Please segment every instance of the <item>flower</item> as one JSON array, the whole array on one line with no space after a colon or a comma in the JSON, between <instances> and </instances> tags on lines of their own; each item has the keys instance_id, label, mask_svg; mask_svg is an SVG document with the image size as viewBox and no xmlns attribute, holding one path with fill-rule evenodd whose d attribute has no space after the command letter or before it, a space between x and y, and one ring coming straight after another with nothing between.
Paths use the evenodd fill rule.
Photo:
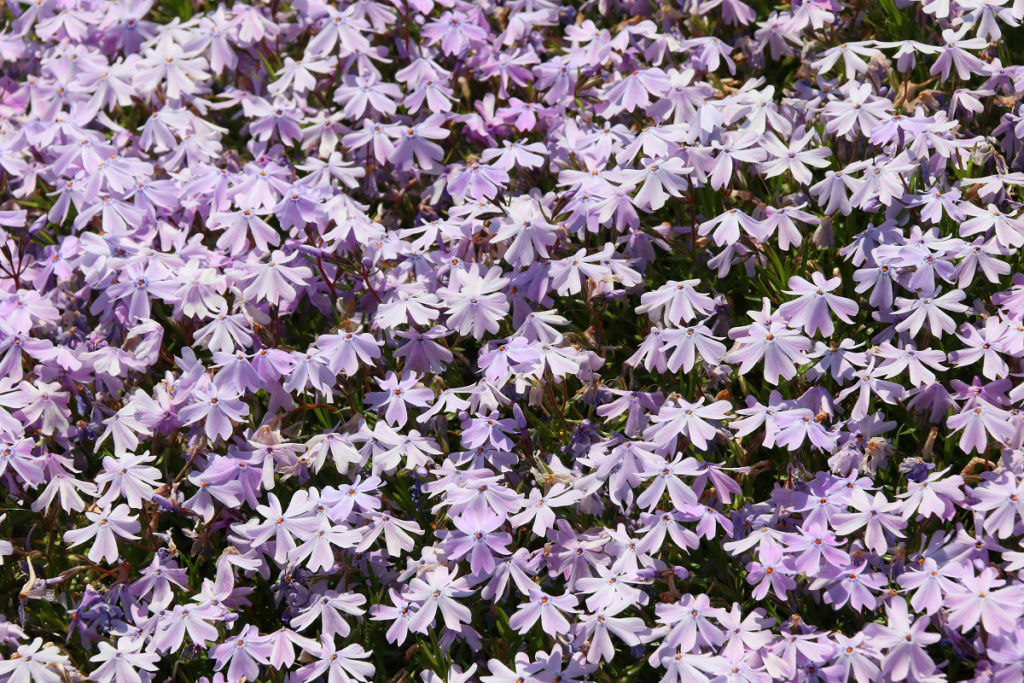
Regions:
<instances>
[{"instance_id":1,"label":"flower","mask_svg":"<svg viewBox=\"0 0 1024 683\"><path fill-rule=\"evenodd\" d=\"M265 300L276 306L290 303L299 295L295 287L303 287L312 276L312 272L304 266L287 265L294 261L298 254L287 255L281 251L272 251L268 262L248 261L237 269L232 270L229 274L241 284L246 284L242 294L249 300Z\"/></svg>"},{"instance_id":2,"label":"flower","mask_svg":"<svg viewBox=\"0 0 1024 683\"><path fill-rule=\"evenodd\" d=\"M143 680L137 669L153 672L157 670L158 654L140 651L144 643L127 638L122 638L117 641L116 648L105 642L98 642L99 652L89 660L102 664L92 673L92 677L99 683L108 683L113 680L119 683L139 683Z\"/></svg>"},{"instance_id":3,"label":"flower","mask_svg":"<svg viewBox=\"0 0 1024 683\"><path fill-rule=\"evenodd\" d=\"M936 472L930 473L924 481L907 483L907 491L897 497L905 500L902 515L904 519L910 519L916 511L923 517L935 516L945 520L951 518L955 511L955 506L962 503L966 497L961 489L964 483L963 477L956 475L944 478L949 468Z\"/></svg>"},{"instance_id":4,"label":"flower","mask_svg":"<svg viewBox=\"0 0 1024 683\"><path fill-rule=\"evenodd\" d=\"M42 638L35 638L30 644L19 645L17 649L18 657L0 661L0 674L5 674L10 681L24 681L28 682L37 681L41 683L57 683L61 676L50 667L54 665L61 666L68 660L67 656L61 655L56 647L50 646L43 646Z\"/></svg>"},{"instance_id":5,"label":"flower","mask_svg":"<svg viewBox=\"0 0 1024 683\"><path fill-rule=\"evenodd\" d=\"M965 306L959 303L966 297L961 290L953 290L941 295L937 291L918 299L909 299L902 297L896 297L895 302L897 307L895 314L907 316L896 327L896 331L909 331L912 335L916 336L926 321L931 333L938 337L952 332L956 329L953 320L945 311L962 313L967 310Z\"/></svg>"},{"instance_id":6,"label":"flower","mask_svg":"<svg viewBox=\"0 0 1024 683\"><path fill-rule=\"evenodd\" d=\"M116 539L120 538L132 541L140 539L137 535L141 528L138 518L131 515L129 505L121 504L112 509L108 507L98 512L85 511L85 515L93 523L84 528L67 531L63 536L72 548L92 539L94 541L87 555L93 563L104 559L109 565L117 562L119 555Z\"/></svg>"},{"instance_id":7,"label":"flower","mask_svg":"<svg viewBox=\"0 0 1024 683\"><path fill-rule=\"evenodd\" d=\"M49 435L66 430L69 426L68 417L70 413L68 406L70 393L62 390L59 383L38 382L34 383L23 381L18 386L18 390L0 399L0 404L21 409L29 424L40 422L39 430L44 434Z\"/></svg>"},{"instance_id":8,"label":"flower","mask_svg":"<svg viewBox=\"0 0 1024 683\"><path fill-rule=\"evenodd\" d=\"M106 492L96 504L103 506L107 506L116 499L123 497L128 501L129 507L136 509L142 508L142 501L152 499L161 474L157 468L144 464L155 461L155 457L146 452L140 455L125 454L117 460L109 457L103 458L104 473L97 476L97 481L101 488L106 488Z\"/></svg>"},{"instance_id":9,"label":"flower","mask_svg":"<svg viewBox=\"0 0 1024 683\"><path fill-rule=\"evenodd\" d=\"M238 394L225 387L221 387L212 382L206 389L195 388L191 396L195 401L179 410L179 417L188 425L204 419L204 433L211 439L228 439L234 431L233 421L239 421L250 412L248 405L241 401Z\"/></svg>"},{"instance_id":10,"label":"flower","mask_svg":"<svg viewBox=\"0 0 1024 683\"><path fill-rule=\"evenodd\" d=\"M329 683L342 683L353 680L360 681L367 681L373 676L376 670L375 665L362 661L372 655L359 644L351 644L338 651L326 635L322 639L322 646L318 652L319 660L302 667L298 673L298 677L303 683L314 680L326 672Z\"/></svg>"},{"instance_id":11,"label":"flower","mask_svg":"<svg viewBox=\"0 0 1024 683\"><path fill-rule=\"evenodd\" d=\"M851 513L838 513L834 519L834 527L837 533L845 535L864 527L864 539L867 546L879 555L884 554L888 548L885 530L899 538L905 537L901 530L906 527L907 523L892 513L902 507L899 502L889 502L882 493L875 493L874 497L862 496L854 497L850 502L856 511Z\"/></svg>"},{"instance_id":12,"label":"flower","mask_svg":"<svg viewBox=\"0 0 1024 683\"><path fill-rule=\"evenodd\" d=\"M442 566L425 573L422 578L414 578L410 583L406 598L421 604L410 621L409 628L414 631L423 632L432 624L439 608L446 628L457 631L461 629L461 624L469 622L471 618L471 611L455 599L468 597L472 594L469 583L465 577L457 577L457 572L449 572L447 568Z\"/></svg>"},{"instance_id":13,"label":"flower","mask_svg":"<svg viewBox=\"0 0 1024 683\"><path fill-rule=\"evenodd\" d=\"M813 336L819 331L826 337L832 336L834 325L829 314L830 310L846 323L852 323L851 316L855 316L859 309L858 305L852 300L831 294L841 283L841 278L836 277L826 280L821 273L813 272L810 281L800 277L791 278L789 282L790 290L786 290L787 294L795 295L799 299L783 304L779 309L779 314L785 318L791 327L802 327L806 335Z\"/></svg>"},{"instance_id":14,"label":"flower","mask_svg":"<svg viewBox=\"0 0 1024 683\"><path fill-rule=\"evenodd\" d=\"M762 544L759 550L758 561L748 564L747 582L756 586L752 594L759 600L767 595L769 588L781 599L785 599L786 593L796 587L796 582L789 576L794 572L788 559L784 558L782 548L774 544Z\"/></svg>"},{"instance_id":15,"label":"flower","mask_svg":"<svg viewBox=\"0 0 1024 683\"><path fill-rule=\"evenodd\" d=\"M985 531L996 534L999 538L1007 538L1012 534L1017 517L1024 519L1024 481L1008 472L987 473L983 476L984 482L973 493L978 500L973 507L980 512L985 513L984 526Z\"/></svg>"},{"instance_id":16,"label":"flower","mask_svg":"<svg viewBox=\"0 0 1024 683\"><path fill-rule=\"evenodd\" d=\"M361 607L366 601L364 596L350 593L338 593L334 591L327 591L321 595L317 594L310 596L309 603L296 618L292 619L292 627L300 631L306 629L316 621L320 621L322 637L334 641L336 635L345 638L350 634L351 630L348 624L342 617L342 613L359 616L365 612Z\"/></svg>"},{"instance_id":17,"label":"flower","mask_svg":"<svg viewBox=\"0 0 1024 683\"><path fill-rule=\"evenodd\" d=\"M470 563L471 574L490 574L495 568L494 555L506 555L511 554L507 547L513 540L510 534L496 531L506 520L502 517L490 511L479 514L473 509L468 509L452 521L461 535L451 534L445 544L445 552L454 560L466 558Z\"/></svg>"},{"instance_id":18,"label":"flower","mask_svg":"<svg viewBox=\"0 0 1024 683\"><path fill-rule=\"evenodd\" d=\"M258 630L247 624L237 635L214 647L210 651L210 656L216 660L218 672L228 665L227 676L229 680L236 681L242 678L249 680L257 680L260 671L259 664L268 665L272 649L268 637L259 634Z\"/></svg>"},{"instance_id":19,"label":"flower","mask_svg":"<svg viewBox=\"0 0 1024 683\"><path fill-rule=\"evenodd\" d=\"M267 497L269 504L258 506L255 510L266 519L262 524L253 526L250 532L254 544L261 545L271 538L274 539L275 561L284 562L290 552L296 548L295 538L306 541L316 533L320 523L311 513L311 503L308 496L304 491L293 496L286 511L282 510L280 502L275 494L269 493Z\"/></svg>"},{"instance_id":20,"label":"flower","mask_svg":"<svg viewBox=\"0 0 1024 683\"><path fill-rule=\"evenodd\" d=\"M714 303L711 297L696 291L695 286L700 284L700 280L688 280L683 282L670 281L655 291L642 294L641 305L635 310L639 314L649 314L653 321L661 317L667 325L676 325L681 321L689 322L699 315L706 315L714 309Z\"/></svg>"},{"instance_id":21,"label":"flower","mask_svg":"<svg viewBox=\"0 0 1024 683\"><path fill-rule=\"evenodd\" d=\"M738 337L738 346L727 355L726 360L740 363L740 372L745 373L760 361L764 360L764 377L770 384L777 385L780 377L788 380L794 377L797 364L802 364L810 360L804 353L811 348L811 342L796 330L787 327L785 323L778 321L773 321L766 325L756 322L748 327L745 335Z\"/></svg>"},{"instance_id":22,"label":"flower","mask_svg":"<svg viewBox=\"0 0 1024 683\"><path fill-rule=\"evenodd\" d=\"M564 614L573 614L578 603L577 599L574 595L568 594L557 596L553 596L536 589L530 591L529 601L520 604L516 612L509 620L509 626L520 633L525 633L530 629L540 620L543 631L553 637L559 634L565 634L569 632L570 625Z\"/></svg>"},{"instance_id":23,"label":"flower","mask_svg":"<svg viewBox=\"0 0 1024 683\"><path fill-rule=\"evenodd\" d=\"M185 3L28 0L12 4L0 40L0 470L4 495L0 561L19 566L19 613L0 617L0 680L148 682L158 674L210 683L270 680L344 683L415 678L423 683L565 683L624 678L672 683L1019 680L1021 664L1024 506L1024 389L1017 380L1024 356L1024 165L1021 3L985 0L861 3L851 12L828 0L805 0L774 7L742 0L701 0L678 7L616 1Z\"/></svg>"},{"instance_id":24,"label":"flower","mask_svg":"<svg viewBox=\"0 0 1024 683\"><path fill-rule=\"evenodd\" d=\"M938 641L941 636L926 631L929 621L927 617L922 617L912 621L905 600L897 596L887 604L885 609L889 624L885 625L872 623L865 627L865 635L873 639L875 647L880 650L888 650L882 662L882 673L895 679L904 679L909 675L919 678L929 675L935 670L935 664L925 651L925 647Z\"/></svg>"},{"instance_id":25,"label":"flower","mask_svg":"<svg viewBox=\"0 0 1024 683\"><path fill-rule=\"evenodd\" d=\"M963 430L959 442L960 448L966 453L970 453L975 450L980 453L984 451L988 443L988 435L1002 442L1007 443L1013 438L1014 429L1007 421L1009 414L999 408L980 401L977 405L949 418L947 424L953 433Z\"/></svg>"},{"instance_id":26,"label":"flower","mask_svg":"<svg viewBox=\"0 0 1024 683\"><path fill-rule=\"evenodd\" d=\"M548 530L553 527L557 519L553 508L569 506L574 504L585 496L580 492L568 488L563 483L556 483L547 493L543 493L538 489L533 489L527 499L523 511L511 516L509 521L515 529L532 521L532 532L538 536L544 536Z\"/></svg>"},{"instance_id":27,"label":"flower","mask_svg":"<svg viewBox=\"0 0 1024 683\"><path fill-rule=\"evenodd\" d=\"M485 272L476 264L472 264L467 270L453 270L449 285L438 290L438 295L448 310L448 324L461 334L479 335L485 330L492 333L498 330L498 321L507 315L509 308L506 298L498 292L509 282L501 276L501 269L493 267Z\"/></svg>"},{"instance_id":28,"label":"flower","mask_svg":"<svg viewBox=\"0 0 1024 683\"><path fill-rule=\"evenodd\" d=\"M432 397L432 392L421 385L416 374L412 373L407 373L400 379L390 372L384 380L378 380L378 384L383 391L367 393L366 397L371 406L377 409L386 407L385 418L389 423L401 427L405 425L408 419L407 405L426 407Z\"/></svg>"},{"instance_id":29,"label":"flower","mask_svg":"<svg viewBox=\"0 0 1024 683\"><path fill-rule=\"evenodd\" d=\"M703 397L695 403L689 403L679 398L673 398L666 402L657 415L652 418L652 424L644 433L644 438L659 444L675 443L678 436L686 436L699 450L707 450L709 441L715 438L716 430L708 422L726 419L731 411L731 405L726 401L717 401L705 406Z\"/></svg>"}]
</instances>

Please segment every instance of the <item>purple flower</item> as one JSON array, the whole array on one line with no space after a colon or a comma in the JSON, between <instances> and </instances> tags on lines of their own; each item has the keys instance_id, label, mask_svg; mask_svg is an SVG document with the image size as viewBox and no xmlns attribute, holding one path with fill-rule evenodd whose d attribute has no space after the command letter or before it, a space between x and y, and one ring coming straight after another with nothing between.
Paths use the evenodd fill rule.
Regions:
<instances>
[{"instance_id":1,"label":"purple flower","mask_svg":"<svg viewBox=\"0 0 1024 683\"><path fill-rule=\"evenodd\" d=\"M640 189L634 200L637 206L655 211L664 206L669 197L679 197L688 186L685 176L692 170L677 156L644 160L642 169L628 169L620 171L623 181L634 186L639 185ZM635 78L631 75L626 82Z\"/></svg>"},{"instance_id":2,"label":"purple flower","mask_svg":"<svg viewBox=\"0 0 1024 683\"><path fill-rule=\"evenodd\" d=\"M776 8L743 0L700 0L672 10L637 2L468 2L184 3L39 0L12 4L0 41L0 472L5 496L0 559L26 573L17 615L0 616L0 680L148 682L159 672L209 683L269 680L364 682L412 672L424 683L546 683L629 678L677 683L985 680L1016 683L1021 668L1024 399L1024 275L1017 273L1024 241L1024 70L1017 38L1022 2L971 0L857 4L807 0ZM405 654L370 648L380 636Z\"/></svg>"},{"instance_id":3,"label":"purple flower","mask_svg":"<svg viewBox=\"0 0 1024 683\"><path fill-rule=\"evenodd\" d=\"M791 327L802 327L807 335L814 336L819 330L824 337L832 336L834 325L830 316L831 312L848 324L852 324L852 317L857 314L859 307L855 301L829 293L840 287L841 278L837 277L826 280L822 274L816 271L811 274L811 281L796 276L789 280L790 290L786 290L787 294L798 296L796 300L783 304L779 309L779 314L785 318Z\"/></svg>"},{"instance_id":4,"label":"purple flower","mask_svg":"<svg viewBox=\"0 0 1024 683\"><path fill-rule=\"evenodd\" d=\"M297 675L299 680L305 683L312 681L327 673L327 680L331 683L345 682L353 680L362 682L370 680L376 671L375 665L361 660L367 659L372 655L359 644L351 644L338 651L330 638L325 635L322 639L322 646L317 654L320 659L300 668Z\"/></svg>"},{"instance_id":5,"label":"purple flower","mask_svg":"<svg viewBox=\"0 0 1024 683\"><path fill-rule=\"evenodd\" d=\"M295 260L297 254L286 256L282 251L275 251L270 254L270 260L266 263L250 260L240 267L232 270L229 274L245 287L242 293L249 300L265 300L274 305L286 304L291 302L299 295L296 286L303 287L312 276L312 272L307 267L286 265Z\"/></svg>"},{"instance_id":6,"label":"purple flower","mask_svg":"<svg viewBox=\"0 0 1024 683\"><path fill-rule=\"evenodd\" d=\"M499 293L509 282L501 276L501 269L496 267L483 271L477 263L464 270L460 269L452 271L449 285L438 290L438 294L447 309L448 315L448 324L460 334L467 335L480 336L486 331L494 334L499 328L499 321L506 316L509 310L509 305L505 296Z\"/></svg>"},{"instance_id":7,"label":"purple flower","mask_svg":"<svg viewBox=\"0 0 1024 683\"><path fill-rule=\"evenodd\" d=\"M787 591L796 588L796 583L791 577L794 571L788 558L784 557L781 546L770 543L761 545L758 555L758 560L747 565L747 582L755 587L752 595L759 600L765 598L770 588L778 598L785 600Z\"/></svg>"},{"instance_id":8,"label":"purple flower","mask_svg":"<svg viewBox=\"0 0 1024 683\"><path fill-rule=\"evenodd\" d=\"M881 556L886 553L889 544L886 540L886 531L899 538L905 537L902 531L907 525L905 521L892 513L902 507L899 502L889 502L882 493L876 493L872 499L866 495L853 497L850 501L856 512L837 514L834 519L834 527L837 534L846 535L862 528L864 529L864 539L866 546Z\"/></svg>"},{"instance_id":9,"label":"purple flower","mask_svg":"<svg viewBox=\"0 0 1024 683\"><path fill-rule=\"evenodd\" d=\"M585 496L582 492L569 489L562 483L555 483L547 493L543 493L539 488L532 489L525 503L523 511L510 517L509 521L514 529L532 522L532 532L536 535L542 537L556 524L557 516L553 508L569 506L574 504Z\"/></svg>"},{"instance_id":10,"label":"purple flower","mask_svg":"<svg viewBox=\"0 0 1024 683\"><path fill-rule=\"evenodd\" d=\"M42 638L36 638L29 644L17 646L18 657L0 661L0 674L6 675L10 681L42 681L47 683L59 680L50 666L54 665L61 666L69 657L60 654L59 650L52 645L44 646Z\"/></svg>"},{"instance_id":11,"label":"purple flower","mask_svg":"<svg viewBox=\"0 0 1024 683\"><path fill-rule=\"evenodd\" d=\"M157 663L160 658L158 654L140 651L144 643L127 638L122 638L117 641L116 648L105 642L98 642L99 652L89 660L101 664L91 675L98 683L109 683L113 681L120 683L140 682L142 678L136 669L152 672L157 671Z\"/></svg>"},{"instance_id":12,"label":"purple flower","mask_svg":"<svg viewBox=\"0 0 1024 683\"><path fill-rule=\"evenodd\" d=\"M935 671L935 664L923 648L941 639L938 634L926 632L930 620L926 616L913 621L908 611L906 602L898 597L888 602L885 609L888 620L888 625L872 623L865 626L865 634L873 640L873 645L879 650L888 650L882 662L882 673L895 679L904 679L909 675L919 679Z\"/></svg>"},{"instance_id":13,"label":"purple flower","mask_svg":"<svg viewBox=\"0 0 1024 683\"><path fill-rule=\"evenodd\" d=\"M457 572L451 573L443 566L425 573L422 578L414 578L409 584L409 589L406 595L407 599L421 604L408 625L411 630L425 633L434 620L439 609L445 626L450 629L458 631L463 623L468 623L471 618L471 611L456 599L469 597L472 593L469 583L465 577L457 578Z\"/></svg>"},{"instance_id":14,"label":"purple flower","mask_svg":"<svg viewBox=\"0 0 1024 683\"><path fill-rule=\"evenodd\" d=\"M650 103L650 95L662 96L669 90L669 78L661 68L654 68L633 71L609 89L607 93L607 99L616 106L631 112L638 107L647 108Z\"/></svg>"},{"instance_id":15,"label":"purple flower","mask_svg":"<svg viewBox=\"0 0 1024 683\"><path fill-rule=\"evenodd\" d=\"M987 473L983 476L984 482L972 492L977 500L972 507L979 512L985 513L984 528L988 533L994 533L1000 538L1006 538L1012 535L1018 515L1024 520L1024 481L1019 477L1005 471L1000 473Z\"/></svg>"},{"instance_id":16,"label":"purple flower","mask_svg":"<svg viewBox=\"0 0 1024 683\"><path fill-rule=\"evenodd\" d=\"M498 194L499 188L509 181L508 173L503 169L496 166L479 163L471 163L466 166L452 179L448 183L448 190L456 200L464 201L467 197L471 200L478 200L491 199Z\"/></svg>"},{"instance_id":17,"label":"purple flower","mask_svg":"<svg viewBox=\"0 0 1024 683\"><path fill-rule=\"evenodd\" d=\"M239 634L214 647L210 651L210 656L216 660L218 672L228 665L227 676L229 680L236 681L244 677L248 680L257 680L260 670L259 664L268 665L272 650L268 637L259 634L258 630L250 625L246 625Z\"/></svg>"},{"instance_id":18,"label":"purple flower","mask_svg":"<svg viewBox=\"0 0 1024 683\"><path fill-rule=\"evenodd\" d=\"M918 611L924 611L930 615L936 613L944 604L944 596L958 589L956 580L962 577L964 570L962 566L952 563L939 566L934 558L924 558L918 571L910 571L901 575L897 580L901 588L909 592L913 592L910 603L913 608Z\"/></svg>"},{"instance_id":19,"label":"purple flower","mask_svg":"<svg viewBox=\"0 0 1024 683\"><path fill-rule=\"evenodd\" d=\"M639 314L649 314L652 321L662 318L666 325L677 325L680 321L691 322L695 317L708 315L714 308L714 303L711 297L696 291L695 286L700 284L700 280L689 280L682 282L670 281L655 291L646 293L641 296L641 305L635 310Z\"/></svg>"},{"instance_id":20,"label":"purple flower","mask_svg":"<svg viewBox=\"0 0 1024 683\"><path fill-rule=\"evenodd\" d=\"M705 406L703 397L691 404L676 396L666 401L658 413L652 417L652 425L644 431L644 438L660 445L675 444L679 436L683 436L690 440L697 449L707 451L709 441L715 438L717 431L710 422L726 419L731 413L731 405L726 401L717 401Z\"/></svg>"},{"instance_id":21,"label":"purple flower","mask_svg":"<svg viewBox=\"0 0 1024 683\"><path fill-rule=\"evenodd\" d=\"M74 547L90 540L94 541L87 554L92 562L106 561L109 565L117 562L119 555L116 539L139 540L137 534L141 528L138 518L131 515L128 505L121 504L111 510L109 507L97 512L85 512L86 517L92 522L89 526L79 529L75 529L65 532L64 537L69 546Z\"/></svg>"},{"instance_id":22,"label":"purple flower","mask_svg":"<svg viewBox=\"0 0 1024 683\"><path fill-rule=\"evenodd\" d=\"M729 209L729 210L710 220L703 223L699 226L699 233L702 237L712 233L716 245L721 246L738 242L741 237L741 229L751 235L757 234L761 229L760 223L738 209Z\"/></svg>"},{"instance_id":23,"label":"purple flower","mask_svg":"<svg viewBox=\"0 0 1024 683\"><path fill-rule=\"evenodd\" d=\"M370 392L366 394L366 399L373 408L379 410L386 407L384 416L388 423L401 427L405 425L408 419L407 405L422 407L427 407L434 394L431 390L422 387L416 374L407 372L400 380L394 373L389 373L384 380L378 380L378 384L383 391L379 392Z\"/></svg>"},{"instance_id":24,"label":"purple flower","mask_svg":"<svg viewBox=\"0 0 1024 683\"><path fill-rule=\"evenodd\" d=\"M725 360L740 363L739 371L744 374L760 361L764 360L764 377L770 384L777 385L780 377L789 380L795 376L796 366L810 360L804 353L811 348L811 341L781 321L772 321L767 325L757 322L747 327L743 336L737 336L738 348L731 351Z\"/></svg>"},{"instance_id":25,"label":"purple flower","mask_svg":"<svg viewBox=\"0 0 1024 683\"><path fill-rule=\"evenodd\" d=\"M39 430L46 435L51 435L56 432L63 433L69 426L68 417L70 413L69 404L69 392L61 390L61 385L57 383L41 382L31 383L24 381L18 385L18 390L0 398L0 405L19 408L29 424L39 423Z\"/></svg>"},{"instance_id":26,"label":"purple flower","mask_svg":"<svg viewBox=\"0 0 1024 683\"><path fill-rule=\"evenodd\" d=\"M192 393L193 402L179 411L179 416L187 425L203 420L205 433L210 439L228 439L234 431L233 421L241 421L249 412L249 406L240 400L237 393L211 382L206 389L195 388Z\"/></svg>"},{"instance_id":27,"label":"purple flower","mask_svg":"<svg viewBox=\"0 0 1024 683\"><path fill-rule=\"evenodd\" d=\"M530 629L540 620L543 631L553 637L568 633L570 624L563 614L575 614L578 600L573 594L566 594L559 596L553 596L534 588L530 593L528 602L520 604L516 612L509 620L509 626L520 633L525 633Z\"/></svg>"},{"instance_id":28,"label":"purple flower","mask_svg":"<svg viewBox=\"0 0 1024 683\"><path fill-rule=\"evenodd\" d=\"M783 540L787 551L796 555L792 564L794 572L812 576L817 575L822 564L836 568L845 567L850 561L850 557L842 548L843 542L821 522L813 521L808 517L797 533L786 534ZM817 506L814 510L824 509Z\"/></svg>"},{"instance_id":29,"label":"purple flower","mask_svg":"<svg viewBox=\"0 0 1024 683\"><path fill-rule=\"evenodd\" d=\"M661 603L655 607L658 622L671 627L662 646L668 653L673 653L677 650L684 652L692 652L697 644L708 647L717 647L726 641L725 632L715 624L725 613L724 609L710 607L710 600L707 595L694 596L686 594L676 603Z\"/></svg>"},{"instance_id":30,"label":"purple flower","mask_svg":"<svg viewBox=\"0 0 1024 683\"><path fill-rule=\"evenodd\" d=\"M1015 428L1007 421L1009 416L1007 412L985 402L979 402L977 405L949 418L946 422L952 433L963 430L959 440L959 446L966 453L970 453L975 450L980 453L984 452L988 444L989 436L1003 443L1009 443L1014 436Z\"/></svg>"},{"instance_id":31,"label":"purple flower","mask_svg":"<svg viewBox=\"0 0 1024 683\"><path fill-rule=\"evenodd\" d=\"M439 19L426 25L423 29L424 36L429 40L431 44L440 43L444 54L450 55L460 53L471 42L487 40L487 30L473 23L466 15L459 12L444 12Z\"/></svg>"},{"instance_id":32,"label":"purple flower","mask_svg":"<svg viewBox=\"0 0 1024 683\"><path fill-rule=\"evenodd\" d=\"M637 500L637 504L651 512L659 506L667 490L673 506L678 510L685 510L698 503L697 496L692 487L684 483L679 477L696 477L703 472L694 458L683 459L680 454L671 462L652 463L652 468L640 473L641 478L653 478L653 481Z\"/></svg>"},{"instance_id":33,"label":"purple flower","mask_svg":"<svg viewBox=\"0 0 1024 683\"><path fill-rule=\"evenodd\" d=\"M132 509L140 509L143 500L150 500L153 496L161 474L157 468L145 464L156 460L147 452L140 455L125 454L116 460L109 457L103 459L104 472L95 478L101 490L106 489L105 493L96 503L101 506L107 506L114 501L123 497Z\"/></svg>"},{"instance_id":34,"label":"purple flower","mask_svg":"<svg viewBox=\"0 0 1024 683\"><path fill-rule=\"evenodd\" d=\"M904 499L902 517L909 520L916 512L923 518L934 516L944 520L950 519L955 513L956 506L964 504L965 496L962 490L964 479L958 475L944 477L950 468L930 473L924 481L916 482L908 482L906 492L899 494L899 498Z\"/></svg>"},{"instance_id":35,"label":"purple flower","mask_svg":"<svg viewBox=\"0 0 1024 683\"><path fill-rule=\"evenodd\" d=\"M475 575L492 573L495 567L495 555L506 555L511 554L507 547L512 541L512 535L496 530L506 522L504 518L492 512L477 513L474 509L468 509L452 521L459 533L453 532L445 542L445 551L452 560L468 559L470 566L470 572Z\"/></svg>"},{"instance_id":36,"label":"purple flower","mask_svg":"<svg viewBox=\"0 0 1024 683\"><path fill-rule=\"evenodd\" d=\"M314 594L310 597L309 604L305 606L298 616L292 619L291 626L299 631L304 630L314 623L319 621L323 638L328 638L333 642L336 635L345 638L350 634L351 628L342 616L343 613L351 615L361 615L366 611L361 607L366 601L365 596L349 593L338 593L334 591L328 591L322 594Z\"/></svg>"}]
</instances>

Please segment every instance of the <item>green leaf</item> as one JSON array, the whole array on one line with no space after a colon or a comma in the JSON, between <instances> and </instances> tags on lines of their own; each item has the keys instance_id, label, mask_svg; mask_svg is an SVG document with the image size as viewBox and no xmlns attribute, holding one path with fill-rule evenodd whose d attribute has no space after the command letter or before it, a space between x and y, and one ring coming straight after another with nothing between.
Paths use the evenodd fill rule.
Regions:
<instances>
[{"instance_id":1,"label":"green leaf","mask_svg":"<svg viewBox=\"0 0 1024 683\"><path fill-rule=\"evenodd\" d=\"M893 0L880 0L880 4L885 12L898 29L902 25L902 16L895 4Z\"/></svg>"}]
</instances>

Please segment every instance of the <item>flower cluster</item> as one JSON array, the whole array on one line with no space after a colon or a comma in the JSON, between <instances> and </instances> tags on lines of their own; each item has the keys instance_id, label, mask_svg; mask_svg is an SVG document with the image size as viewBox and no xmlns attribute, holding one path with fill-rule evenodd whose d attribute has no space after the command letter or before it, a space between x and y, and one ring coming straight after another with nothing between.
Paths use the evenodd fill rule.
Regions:
<instances>
[{"instance_id":1,"label":"flower cluster","mask_svg":"<svg viewBox=\"0 0 1024 683\"><path fill-rule=\"evenodd\" d=\"M312 682L537 683L640 680L667 683L1020 682L1024 677L1024 72L1024 0L755 1L323 0L7 0L0 24L0 683Z\"/></svg>"}]
</instances>

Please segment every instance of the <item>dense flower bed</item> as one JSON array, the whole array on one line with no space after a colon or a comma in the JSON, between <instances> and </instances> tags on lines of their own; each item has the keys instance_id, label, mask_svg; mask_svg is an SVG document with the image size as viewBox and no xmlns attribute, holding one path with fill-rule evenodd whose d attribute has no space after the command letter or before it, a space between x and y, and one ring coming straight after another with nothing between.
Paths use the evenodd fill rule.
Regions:
<instances>
[{"instance_id":1,"label":"dense flower bed","mask_svg":"<svg viewBox=\"0 0 1024 683\"><path fill-rule=\"evenodd\" d=\"M264 682L523 683L654 681L681 683L1024 681L1024 382L1023 156L1024 0L688 1L290 0L215 5L212 0L7 0L0 27L0 683Z\"/></svg>"}]
</instances>

